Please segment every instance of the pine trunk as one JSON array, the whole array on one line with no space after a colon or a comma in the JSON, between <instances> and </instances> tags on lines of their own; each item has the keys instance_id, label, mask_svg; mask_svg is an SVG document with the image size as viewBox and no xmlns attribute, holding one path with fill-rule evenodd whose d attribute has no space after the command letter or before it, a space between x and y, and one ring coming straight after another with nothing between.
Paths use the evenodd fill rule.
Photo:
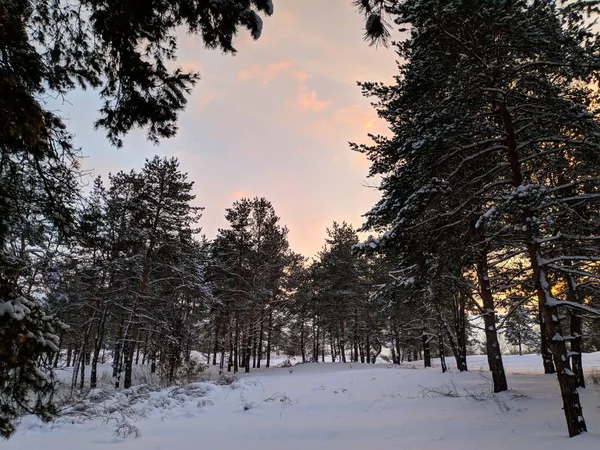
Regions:
<instances>
[{"instance_id":1,"label":"pine trunk","mask_svg":"<svg viewBox=\"0 0 600 450\"><path fill-rule=\"evenodd\" d=\"M541 258L540 244L534 237L532 228L533 224L531 211L525 209L522 214L522 225L525 232L525 242L533 275L533 279L538 299L538 307L543 315L549 346L552 351L563 402L563 408L567 423L568 431L570 437L576 436L587 430L578 394L575 375L571 370L564 336L562 332L557 308L553 304L553 300L550 284L544 269L540 264ZM501 97L498 110L502 119L504 126L509 161L513 177L513 185L516 189L522 184L523 179L519 157L517 150L517 138L511 114L506 104L505 99Z\"/></svg>"},{"instance_id":2,"label":"pine trunk","mask_svg":"<svg viewBox=\"0 0 600 450\"><path fill-rule=\"evenodd\" d=\"M424 367L431 367L431 362L430 341L428 337L427 330L425 327L422 330L422 337L421 335L423 349L424 361Z\"/></svg>"},{"instance_id":3,"label":"pine trunk","mask_svg":"<svg viewBox=\"0 0 600 450\"><path fill-rule=\"evenodd\" d=\"M479 242L479 248L477 264L477 274L479 286L479 291L483 306L483 315L486 339L486 351L489 368L492 373L493 385L494 392L502 392L508 389L496 328L496 316L494 299L491 290L487 258L487 247L483 225L481 225L476 230Z\"/></svg>"}]
</instances>

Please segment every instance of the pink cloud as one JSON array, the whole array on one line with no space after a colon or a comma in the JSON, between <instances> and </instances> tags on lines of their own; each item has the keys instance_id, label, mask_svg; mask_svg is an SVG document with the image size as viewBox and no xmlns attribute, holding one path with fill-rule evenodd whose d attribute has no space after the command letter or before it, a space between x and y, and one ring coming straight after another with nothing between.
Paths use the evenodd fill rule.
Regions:
<instances>
[{"instance_id":1,"label":"pink cloud","mask_svg":"<svg viewBox=\"0 0 600 450\"><path fill-rule=\"evenodd\" d=\"M319 112L327 108L332 102L328 100L320 100L316 91L309 88L306 84L301 84L297 96L288 100L287 104L296 108L302 112L309 110L315 112Z\"/></svg>"},{"instance_id":2,"label":"pink cloud","mask_svg":"<svg viewBox=\"0 0 600 450\"><path fill-rule=\"evenodd\" d=\"M358 126L364 132L375 134L385 134L386 128L384 121L378 117L375 108L361 104L355 104L348 107L339 109L334 116L334 121L341 124L347 125Z\"/></svg>"},{"instance_id":3,"label":"pink cloud","mask_svg":"<svg viewBox=\"0 0 600 450\"><path fill-rule=\"evenodd\" d=\"M265 84L269 83L279 75L289 70L292 66L291 62L281 61L283 62L272 63L265 66L255 65L237 72L237 78L240 80L257 80Z\"/></svg>"},{"instance_id":4,"label":"pink cloud","mask_svg":"<svg viewBox=\"0 0 600 450\"><path fill-rule=\"evenodd\" d=\"M242 198L251 198L252 196L253 195L249 192L244 190L239 190L232 193L231 193L229 197L233 200L238 200Z\"/></svg>"}]
</instances>

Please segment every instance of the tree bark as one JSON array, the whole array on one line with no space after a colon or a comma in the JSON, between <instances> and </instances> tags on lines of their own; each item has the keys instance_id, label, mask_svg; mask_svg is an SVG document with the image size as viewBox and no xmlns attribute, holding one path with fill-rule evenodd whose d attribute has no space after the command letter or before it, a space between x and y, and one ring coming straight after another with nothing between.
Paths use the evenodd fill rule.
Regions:
<instances>
[{"instance_id":1,"label":"tree bark","mask_svg":"<svg viewBox=\"0 0 600 450\"><path fill-rule=\"evenodd\" d=\"M273 311L271 307L269 310L269 314L267 334L266 357L266 367L269 368L271 362L272 342L273 320Z\"/></svg>"},{"instance_id":2,"label":"tree bark","mask_svg":"<svg viewBox=\"0 0 600 450\"><path fill-rule=\"evenodd\" d=\"M524 230L525 242L533 275L533 279L538 299L538 308L542 313L549 343L553 356L563 401L563 408L566 418L569 436L574 437L587 430L577 390L576 378L570 367L567 349L561 327L557 309L554 305L550 284L544 268L540 263L542 259L539 241L535 239L532 228L533 224L531 211L525 208L522 213L522 223ZM497 106L504 126L509 161L512 173L513 185L516 189L522 184L523 180L517 146L517 138L511 114L504 98L500 98Z\"/></svg>"},{"instance_id":3,"label":"tree bark","mask_svg":"<svg viewBox=\"0 0 600 450\"><path fill-rule=\"evenodd\" d=\"M494 299L491 290L487 258L487 247L483 225L482 223L476 230L479 242L479 249L477 263L477 274L479 286L479 291L483 304L483 315L486 339L486 349L489 368L492 373L493 385L494 392L501 392L508 389L496 328L496 316Z\"/></svg>"},{"instance_id":4,"label":"tree bark","mask_svg":"<svg viewBox=\"0 0 600 450\"><path fill-rule=\"evenodd\" d=\"M424 367L431 367L431 359L430 344L430 340L428 336L426 327L423 327L422 332L422 337L421 335L423 349L424 361Z\"/></svg>"},{"instance_id":5,"label":"tree bark","mask_svg":"<svg viewBox=\"0 0 600 450\"><path fill-rule=\"evenodd\" d=\"M441 324L440 324L438 332L439 348L439 353L441 365L442 373L445 373L447 370L447 366L445 358L445 346L443 336L442 328Z\"/></svg>"}]
</instances>

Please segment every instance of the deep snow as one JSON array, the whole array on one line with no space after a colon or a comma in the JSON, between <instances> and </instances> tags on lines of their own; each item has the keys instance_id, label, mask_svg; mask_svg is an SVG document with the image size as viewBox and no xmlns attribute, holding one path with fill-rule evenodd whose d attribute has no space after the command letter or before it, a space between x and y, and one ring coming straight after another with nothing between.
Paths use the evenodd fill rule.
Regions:
<instances>
[{"instance_id":1,"label":"deep snow","mask_svg":"<svg viewBox=\"0 0 600 450\"><path fill-rule=\"evenodd\" d=\"M541 374L541 360L538 355L504 356L510 391L493 396L485 356L468 357L470 372L441 374L439 368L421 369L422 362L406 363L401 366L329 363L296 365L292 368L271 368L244 375L233 386L218 386L211 383L196 383L188 387L147 393L137 388L139 399L128 408L136 418L129 420L139 431L140 437L115 438L116 420L83 420L76 415L53 424L42 424L32 417L25 417L11 441L0 443L0 449L25 450L42 448L46 450L120 449L133 450L243 449L247 450L294 449L447 449L483 448L487 450L504 449L591 449L600 446L600 385L590 384L581 394L589 433L571 440L567 436L556 377ZM600 369L600 353L584 355L584 366L589 370ZM133 396L122 392L97 404L101 409ZM433 392L452 392L460 397L440 396Z\"/></svg>"}]
</instances>

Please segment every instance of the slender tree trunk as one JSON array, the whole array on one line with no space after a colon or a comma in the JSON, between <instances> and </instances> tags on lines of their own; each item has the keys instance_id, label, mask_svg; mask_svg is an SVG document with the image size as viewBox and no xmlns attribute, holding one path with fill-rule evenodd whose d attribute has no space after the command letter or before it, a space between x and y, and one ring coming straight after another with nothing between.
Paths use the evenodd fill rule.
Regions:
<instances>
[{"instance_id":1,"label":"slender tree trunk","mask_svg":"<svg viewBox=\"0 0 600 450\"><path fill-rule=\"evenodd\" d=\"M400 365L403 360L403 355L400 342L400 338L398 329L396 327L395 332L395 344L396 350L398 357L398 365L399 363Z\"/></svg>"},{"instance_id":2,"label":"slender tree trunk","mask_svg":"<svg viewBox=\"0 0 600 450\"><path fill-rule=\"evenodd\" d=\"M345 343L345 323L343 319L340 322L340 353L341 361L346 364Z\"/></svg>"},{"instance_id":3,"label":"slender tree trunk","mask_svg":"<svg viewBox=\"0 0 600 450\"><path fill-rule=\"evenodd\" d=\"M135 345L137 341L138 330L138 326L134 323L133 325L130 339L127 339L124 348L124 359L125 371L124 382L123 384L125 389L131 388L132 382L133 358Z\"/></svg>"},{"instance_id":4,"label":"slender tree trunk","mask_svg":"<svg viewBox=\"0 0 600 450\"><path fill-rule=\"evenodd\" d=\"M254 332L252 339L252 368L256 368L257 366L257 338L255 333Z\"/></svg>"},{"instance_id":5,"label":"slender tree trunk","mask_svg":"<svg viewBox=\"0 0 600 450\"><path fill-rule=\"evenodd\" d=\"M61 354L62 344L63 346L64 331L61 330L59 337L58 351L55 354L53 358L53 362L52 364L53 368L57 368L58 364Z\"/></svg>"},{"instance_id":6,"label":"slender tree trunk","mask_svg":"<svg viewBox=\"0 0 600 450\"><path fill-rule=\"evenodd\" d=\"M219 324L220 320L218 316L215 325L214 341L213 354L212 365L215 366L217 365L218 342L219 341L218 336L219 338Z\"/></svg>"},{"instance_id":7,"label":"slender tree trunk","mask_svg":"<svg viewBox=\"0 0 600 450\"><path fill-rule=\"evenodd\" d=\"M84 389L85 377L85 363L86 347L87 343L84 343L84 345L81 353L80 354L80 389Z\"/></svg>"},{"instance_id":8,"label":"slender tree trunk","mask_svg":"<svg viewBox=\"0 0 600 450\"><path fill-rule=\"evenodd\" d=\"M422 332L422 336L421 336L423 348L424 362L424 367L431 367L431 358L430 345L430 341L428 336L426 327L423 327Z\"/></svg>"},{"instance_id":9,"label":"slender tree trunk","mask_svg":"<svg viewBox=\"0 0 600 450\"><path fill-rule=\"evenodd\" d=\"M305 325L303 320L301 321L300 340L300 346L302 362L305 363L306 361L305 339Z\"/></svg>"},{"instance_id":10,"label":"slender tree trunk","mask_svg":"<svg viewBox=\"0 0 600 450\"><path fill-rule=\"evenodd\" d=\"M246 359L244 364L245 373L250 373L250 365L252 349L252 340L253 336L252 329L253 316L251 316L248 326L247 332L247 336L245 353Z\"/></svg>"},{"instance_id":11,"label":"slender tree trunk","mask_svg":"<svg viewBox=\"0 0 600 450\"><path fill-rule=\"evenodd\" d=\"M354 320L353 341L354 357L354 361L357 362L359 361L359 321L358 312L356 309L354 312Z\"/></svg>"},{"instance_id":12,"label":"slender tree trunk","mask_svg":"<svg viewBox=\"0 0 600 450\"><path fill-rule=\"evenodd\" d=\"M466 327L466 295L463 293L459 293L458 300L457 316L455 319L455 324L457 339L458 354L457 365L459 371L468 371L467 360L467 350Z\"/></svg>"},{"instance_id":13,"label":"slender tree trunk","mask_svg":"<svg viewBox=\"0 0 600 450\"><path fill-rule=\"evenodd\" d=\"M260 324L260 328L258 340L257 345L257 368L261 368L261 360L263 357L263 352L264 330L264 314L265 313L261 312Z\"/></svg>"},{"instance_id":14,"label":"slender tree trunk","mask_svg":"<svg viewBox=\"0 0 600 450\"><path fill-rule=\"evenodd\" d=\"M315 330L313 348L313 359L314 363L319 361L319 356L320 348L319 350L320 340L320 327L316 325Z\"/></svg>"},{"instance_id":15,"label":"slender tree trunk","mask_svg":"<svg viewBox=\"0 0 600 450\"><path fill-rule=\"evenodd\" d=\"M142 365L145 365L148 357L148 347L150 336L153 332L148 332L146 333L145 334L145 339L143 351L142 360ZM210 351L207 360L207 364L211 363L210 362Z\"/></svg>"},{"instance_id":16,"label":"slender tree trunk","mask_svg":"<svg viewBox=\"0 0 600 450\"><path fill-rule=\"evenodd\" d=\"M477 263L477 274L479 285L479 291L483 304L483 315L486 339L486 349L489 368L492 373L494 392L501 392L508 389L496 328L496 316L494 299L492 293L489 278L489 274L487 258L487 247L483 225L482 223L476 231L479 241L479 251Z\"/></svg>"},{"instance_id":17,"label":"slender tree trunk","mask_svg":"<svg viewBox=\"0 0 600 450\"><path fill-rule=\"evenodd\" d=\"M142 346L138 344L136 347L136 354L135 361L135 365L139 365L139 359Z\"/></svg>"},{"instance_id":18,"label":"slender tree trunk","mask_svg":"<svg viewBox=\"0 0 600 450\"><path fill-rule=\"evenodd\" d=\"M227 367L227 372L231 372L233 367L234 361L234 354L233 333L233 327L229 326L229 351Z\"/></svg>"},{"instance_id":19,"label":"slender tree trunk","mask_svg":"<svg viewBox=\"0 0 600 450\"><path fill-rule=\"evenodd\" d=\"M234 373L237 373L239 369L239 332L239 314L236 310L235 319L235 333L234 337L233 358L233 369Z\"/></svg>"},{"instance_id":20,"label":"slender tree trunk","mask_svg":"<svg viewBox=\"0 0 600 450\"><path fill-rule=\"evenodd\" d=\"M66 367L70 367L71 365L72 351L73 349L72 344L70 341L67 346L67 354L66 363Z\"/></svg>"},{"instance_id":21,"label":"slender tree trunk","mask_svg":"<svg viewBox=\"0 0 600 450\"><path fill-rule=\"evenodd\" d=\"M439 353L441 365L442 373L445 373L447 370L447 366L445 358L445 346L443 336L442 328L442 324L440 322L438 331L439 349Z\"/></svg>"},{"instance_id":22,"label":"slender tree trunk","mask_svg":"<svg viewBox=\"0 0 600 450\"><path fill-rule=\"evenodd\" d=\"M337 355L335 342L335 338L330 328L329 334L330 340L330 345L332 362L336 362L336 357Z\"/></svg>"},{"instance_id":23,"label":"slender tree trunk","mask_svg":"<svg viewBox=\"0 0 600 450\"><path fill-rule=\"evenodd\" d=\"M268 368L270 367L271 359L271 355L272 347L271 349L272 342L273 320L273 310L271 307L269 310L268 328L267 333L266 357L266 367Z\"/></svg>"}]
</instances>

